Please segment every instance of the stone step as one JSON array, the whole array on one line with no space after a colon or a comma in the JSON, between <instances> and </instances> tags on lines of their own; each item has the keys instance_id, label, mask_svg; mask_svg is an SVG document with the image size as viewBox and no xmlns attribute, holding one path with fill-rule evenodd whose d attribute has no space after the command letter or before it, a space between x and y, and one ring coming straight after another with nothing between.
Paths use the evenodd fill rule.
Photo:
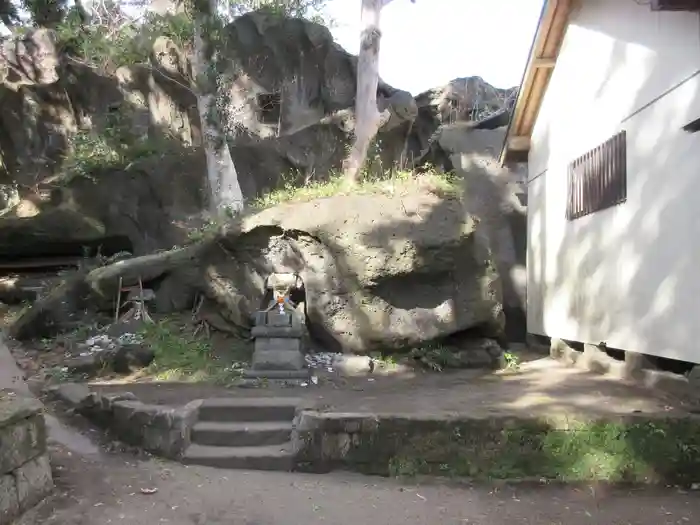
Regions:
<instances>
[{"instance_id":1,"label":"stone step","mask_svg":"<svg viewBox=\"0 0 700 525\"><path fill-rule=\"evenodd\" d=\"M200 421L195 424L192 430L192 442L201 445L211 446L236 447L265 446L284 444L290 440L292 429L292 421L270 422L240 422Z\"/></svg>"},{"instance_id":2,"label":"stone step","mask_svg":"<svg viewBox=\"0 0 700 525\"><path fill-rule=\"evenodd\" d=\"M232 447L210 446L195 444L189 445L181 461L187 465L199 465L219 468L274 471L292 471L294 460L290 442L284 445L245 447Z\"/></svg>"},{"instance_id":3,"label":"stone step","mask_svg":"<svg viewBox=\"0 0 700 525\"><path fill-rule=\"evenodd\" d=\"M302 400L295 398L264 397L260 398L215 398L204 400L199 409L199 421L236 422L290 421L294 419L297 408L301 406Z\"/></svg>"}]
</instances>

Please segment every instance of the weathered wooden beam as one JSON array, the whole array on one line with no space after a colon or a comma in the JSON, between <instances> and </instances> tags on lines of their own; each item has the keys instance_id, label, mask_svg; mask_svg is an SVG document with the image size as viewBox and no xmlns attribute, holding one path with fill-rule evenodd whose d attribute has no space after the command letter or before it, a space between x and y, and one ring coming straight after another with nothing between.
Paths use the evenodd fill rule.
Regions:
<instances>
[{"instance_id":1,"label":"weathered wooden beam","mask_svg":"<svg viewBox=\"0 0 700 525\"><path fill-rule=\"evenodd\" d=\"M531 64L533 68L553 68L556 63L556 58L534 58Z\"/></svg>"},{"instance_id":2,"label":"weathered wooden beam","mask_svg":"<svg viewBox=\"0 0 700 525\"><path fill-rule=\"evenodd\" d=\"M531 141L529 136L516 136L518 135L509 137L507 147L511 150L525 151L529 150Z\"/></svg>"}]
</instances>

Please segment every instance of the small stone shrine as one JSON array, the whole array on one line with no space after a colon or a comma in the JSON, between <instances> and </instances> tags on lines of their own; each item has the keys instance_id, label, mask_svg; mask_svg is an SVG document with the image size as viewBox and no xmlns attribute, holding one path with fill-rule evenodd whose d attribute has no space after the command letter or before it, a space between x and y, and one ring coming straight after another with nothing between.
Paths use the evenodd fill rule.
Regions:
<instances>
[{"instance_id":1,"label":"small stone shrine","mask_svg":"<svg viewBox=\"0 0 700 525\"><path fill-rule=\"evenodd\" d=\"M254 324L251 334L255 341L254 350L251 367L242 374L245 379L289 380L309 380L310 373L306 365L303 344L304 324L302 316L296 311L296 306L290 299L291 291L301 289L303 285L300 278L295 274L272 274L267 281L267 289L272 292L272 299L266 309L255 313Z\"/></svg>"}]
</instances>

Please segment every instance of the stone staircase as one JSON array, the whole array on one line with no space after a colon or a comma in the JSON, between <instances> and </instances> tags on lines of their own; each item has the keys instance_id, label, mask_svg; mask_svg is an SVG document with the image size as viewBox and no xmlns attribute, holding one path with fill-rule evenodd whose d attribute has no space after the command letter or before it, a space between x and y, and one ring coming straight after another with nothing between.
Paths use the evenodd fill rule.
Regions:
<instances>
[{"instance_id":1,"label":"stone staircase","mask_svg":"<svg viewBox=\"0 0 700 525\"><path fill-rule=\"evenodd\" d=\"M297 410L301 405L301 400L293 398L215 398L204 400L199 408L198 420L192 428L191 443L182 458L184 464L236 469L291 471L294 463L291 439L294 418Z\"/></svg>"}]
</instances>

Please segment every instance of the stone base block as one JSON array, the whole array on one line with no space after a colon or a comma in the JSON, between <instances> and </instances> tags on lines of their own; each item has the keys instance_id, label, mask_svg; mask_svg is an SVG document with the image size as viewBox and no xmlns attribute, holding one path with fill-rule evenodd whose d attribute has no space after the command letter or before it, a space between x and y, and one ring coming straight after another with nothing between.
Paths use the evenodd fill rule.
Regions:
<instances>
[{"instance_id":1,"label":"stone base block","mask_svg":"<svg viewBox=\"0 0 700 525\"><path fill-rule=\"evenodd\" d=\"M281 338L258 338L255 343L255 348L252 360L252 364L251 368L255 370L299 370L305 367L305 361L303 353L301 351L301 341L297 339Z\"/></svg>"},{"instance_id":2,"label":"stone base block","mask_svg":"<svg viewBox=\"0 0 700 525\"><path fill-rule=\"evenodd\" d=\"M279 380L285 381L286 380L295 380L304 381L309 380L311 373L309 369L291 370L261 370L251 369L243 372L243 378L250 380L256 379Z\"/></svg>"}]
</instances>

